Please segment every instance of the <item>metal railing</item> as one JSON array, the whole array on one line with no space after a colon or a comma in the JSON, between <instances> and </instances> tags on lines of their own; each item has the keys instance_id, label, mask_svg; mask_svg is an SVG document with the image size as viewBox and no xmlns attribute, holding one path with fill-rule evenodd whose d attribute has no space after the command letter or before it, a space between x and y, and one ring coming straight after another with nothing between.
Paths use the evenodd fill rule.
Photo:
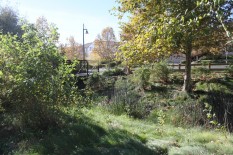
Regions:
<instances>
[{"instance_id":1,"label":"metal railing","mask_svg":"<svg viewBox=\"0 0 233 155\"><path fill-rule=\"evenodd\" d=\"M75 74L78 76L88 76L94 72L99 72L100 70L100 68L99 61L87 60L78 60L79 63L76 65L75 70Z\"/></svg>"},{"instance_id":2,"label":"metal railing","mask_svg":"<svg viewBox=\"0 0 233 155\"><path fill-rule=\"evenodd\" d=\"M221 63L223 64L215 63L209 63L207 64L191 64L191 68L198 68L202 67L210 70L220 70L218 71L222 70L226 70L229 66L231 64ZM185 64L169 64L168 66L172 69L180 71L184 71L185 69Z\"/></svg>"}]
</instances>

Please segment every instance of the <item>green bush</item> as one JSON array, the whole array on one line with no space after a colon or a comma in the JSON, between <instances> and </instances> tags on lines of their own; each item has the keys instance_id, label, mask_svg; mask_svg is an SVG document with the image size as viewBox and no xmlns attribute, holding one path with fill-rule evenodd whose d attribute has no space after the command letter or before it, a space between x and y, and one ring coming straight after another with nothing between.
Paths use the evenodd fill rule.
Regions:
<instances>
[{"instance_id":1,"label":"green bush","mask_svg":"<svg viewBox=\"0 0 233 155\"><path fill-rule=\"evenodd\" d=\"M205 74L210 73L210 70L204 67L197 67L199 68L195 68L192 70L194 74Z\"/></svg>"},{"instance_id":2,"label":"green bush","mask_svg":"<svg viewBox=\"0 0 233 155\"><path fill-rule=\"evenodd\" d=\"M111 111L116 114L118 114L127 113L127 114L136 118L141 118L145 117L146 113L146 110L145 105L142 101L142 96L137 88L137 84L133 82L130 78L121 78L117 80L115 86L114 94L111 99L112 102L111 103L109 106L110 111Z\"/></svg>"},{"instance_id":3,"label":"green bush","mask_svg":"<svg viewBox=\"0 0 233 155\"><path fill-rule=\"evenodd\" d=\"M144 66L135 70L134 74L124 77L118 79L115 84L114 94L111 100L110 108L113 112L117 114L126 113L131 116L138 118L144 118L148 116L151 110L152 110L160 105L159 96L161 96L165 95L166 88L158 86L154 86L154 91L157 93L154 95L147 94L147 91L151 90L152 86L150 82L151 78L151 74L155 75L157 72L157 74L161 73L162 74L158 75L160 80L158 81L161 82L162 77L166 81L168 81L168 76L170 72L165 63L159 63L157 66L152 69L148 66Z\"/></svg>"},{"instance_id":4,"label":"green bush","mask_svg":"<svg viewBox=\"0 0 233 155\"><path fill-rule=\"evenodd\" d=\"M151 73L150 69L148 67L144 66L140 68L135 71L132 77L133 82L137 83L139 87L144 89L148 86L150 85L149 81Z\"/></svg>"},{"instance_id":5,"label":"green bush","mask_svg":"<svg viewBox=\"0 0 233 155\"><path fill-rule=\"evenodd\" d=\"M110 77L106 77L102 75L99 74L99 73L95 73L91 75L90 75L87 80L86 83L87 88L89 89L89 88L94 91L97 92L103 90L105 90L109 88L112 88L115 82L115 79Z\"/></svg>"},{"instance_id":6,"label":"green bush","mask_svg":"<svg viewBox=\"0 0 233 155\"><path fill-rule=\"evenodd\" d=\"M104 79L101 75L97 73L93 73L93 74L89 76L86 82L86 85L89 89L90 88L94 90L98 90L97 91L103 88L104 83Z\"/></svg>"},{"instance_id":7,"label":"green bush","mask_svg":"<svg viewBox=\"0 0 233 155\"><path fill-rule=\"evenodd\" d=\"M24 25L24 33L20 41L17 36L7 35L0 35L0 68L1 72L0 89L0 103L5 110L5 114L8 114L15 118L17 123L20 127L27 127L35 129L47 129L50 125L54 125L58 123L56 117L56 105L65 105L75 103L78 101L79 96L77 93L75 85L75 80L71 73L74 66L66 65L65 61L60 54L56 45L56 42L58 35L55 28L51 27L49 33L41 33L31 25Z\"/></svg>"},{"instance_id":8,"label":"green bush","mask_svg":"<svg viewBox=\"0 0 233 155\"><path fill-rule=\"evenodd\" d=\"M103 60L99 63L102 64L108 64L110 62L107 60Z\"/></svg>"},{"instance_id":9,"label":"green bush","mask_svg":"<svg viewBox=\"0 0 233 155\"><path fill-rule=\"evenodd\" d=\"M98 73L93 73L95 74L90 75L87 79L85 83L86 84L86 88L83 95L87 98L91 99L92 103L95 103L99 105L104 105L109 102L110 99L114 91L114 85L117 78L115 77L107 77L102 75ZM89 101L88 99L87 101Z\"/></svg>"},{"instance_id":10,"label":"green bush","mask_svg":"<svg viewBox=\"0 0 233 155\"><path fill-rule=\"evenodd\" d=\"M183 84L183 73L179 72L174 72L172 73L170 78L174 85L175 84Z\"/></svg>"},{"instance_id":11,"label":"green bush","mask_svg":"<svg viewBox=\"0 0 233 155\"><path fill-rule=\"evenodd\" d=\"M203 105L200 101L195 98L193 98L184 92L179 92L179 91L173 93L173 98L171 98L168 102L171 106L166 112L166 122L172 124L176 126L191 126L204 125L206 121L204 112L203 114Z\"/></svg>"},{"instance_id":12,"label":"green bush","mask_svg":"<svg viewBox=\"0 0 233 155\"><path fill-rule=\"evenodd\" d=\"M115 62L110 62L109 65L110 68L115 67L116 67L117 63Z\"/></svg>"},{"instance_id":13,"label":"green bush","mask_svg":"<svg viewBox=\"0 0 233 155\"><path fill-rule=\"evenodd\" d=\"M230 77L233 77L233 65L229 65L227 69L227 73L228 73Z\"/></svg>"},{"instance_id":14,"label":"green bush","mask_svg":"<svg viewBox=\"0 0 233 155\"><path fill-rule=\"evenodd\" d=\"M202 78L200 79L205 80L210 73L210 70L204 67L200 67L196 68L192 69L192 70L194 77L198 78Z\"/></svg>"},{"instance_id":15,"label":"green bush","mask_svg":"<svg viewBox=\"0 0 233 155\"><path fill-rule=\"evenodd\" d=\"M172 71L168 68L168 64L167 63L162 61L162 62L155 63L153 66L153 67L151 71L150 81L154 83L158 82L167 83L169 80L169 76L171 72Z\"/></svg>"},{"instance_id":16,"label":"green bush","mask_svg":"<svg viewBox=\"0 0 233 155\"><path fill-rule=\"evenodd\" d=\"M112 68L117 66L122 62L117 61L105 60L104 60L100 62L100 65L105 65L109 68Z\"/></svg>"},{"instance_id":17,"label":"green bush","mask_svg":"<svg viewBox=\"0 0 233 155\"><path fill-rule=\"evenodd\" d=\"M125 74L122 69L118 68L113 68L115 69L105 71L103 72L103 76L114 76L125 75Z\"/></svg>"}]
</instances>

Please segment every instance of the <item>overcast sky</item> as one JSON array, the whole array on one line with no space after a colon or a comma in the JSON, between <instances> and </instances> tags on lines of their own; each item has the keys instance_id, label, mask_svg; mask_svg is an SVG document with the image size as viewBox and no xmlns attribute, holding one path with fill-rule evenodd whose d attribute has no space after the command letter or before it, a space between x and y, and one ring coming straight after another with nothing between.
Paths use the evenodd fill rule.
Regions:
<instances>
[{"instance_id":1,"label":"overcast sky","mask_svg":"<svg viewBox=\"0 0 233 155\"><path fill-rule=\"evenodd\" d=\"M34 23L38 17L43 16L49 21L47 22L55 23L59 29L60 37L60 42L65 42L69 36L74 36L76 40L80 43L82 43L82 35L83 23L85 26L88 30L89 34L85 35L85 43L92 42L96 37L100 32L101 34L102 29L109 26L113 28L118 39L119 39L119 31L120 31L117 17L111 15L109 11L116 5L115 0L0 0L1 4L5 3L15 8L19 11L20 16L24 17L30 21L30 22Z\"/></svg>"}]
</instances>

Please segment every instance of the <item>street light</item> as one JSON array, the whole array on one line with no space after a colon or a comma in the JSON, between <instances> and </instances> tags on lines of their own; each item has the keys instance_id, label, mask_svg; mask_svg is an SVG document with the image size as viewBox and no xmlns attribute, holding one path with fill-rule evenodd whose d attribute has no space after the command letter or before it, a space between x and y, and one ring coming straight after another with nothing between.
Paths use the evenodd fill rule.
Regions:
<instances>
[{"instance_id":1,"label":"street light","mask_svg":"<svg viewBox=\"0 0 233 155\"><path fill-rule=\"evenodd\" d=\"M87 33L88 35L88 30L86 29L85 28L83 23L83 60L85 60L85 51L84 38L84 31L86 35Z\"/></svg>"}]
</instances>

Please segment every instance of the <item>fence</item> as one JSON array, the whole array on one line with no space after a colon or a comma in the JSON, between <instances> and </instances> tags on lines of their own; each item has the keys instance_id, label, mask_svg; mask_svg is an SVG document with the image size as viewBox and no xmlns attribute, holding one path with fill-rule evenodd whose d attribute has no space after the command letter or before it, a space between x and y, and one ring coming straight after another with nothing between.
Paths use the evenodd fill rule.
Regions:
<instances>
[{"instance_id":1,"label":"fence","mask_svg":"<svg viewBox=\"0 0 233 155\"><path fill-rule=\"evenodd\" d=\"M202 67L206 68L210 70L219 70L217 71L226 70L229 66L229 64L221 64L217 63L219 64L213 63L210 63L206 64L191 64L191 68L195 68ZM172 69L180 71L184 71L185 69L185 64L171 64L168 66Z\"/></svg>"}]
</instances>

